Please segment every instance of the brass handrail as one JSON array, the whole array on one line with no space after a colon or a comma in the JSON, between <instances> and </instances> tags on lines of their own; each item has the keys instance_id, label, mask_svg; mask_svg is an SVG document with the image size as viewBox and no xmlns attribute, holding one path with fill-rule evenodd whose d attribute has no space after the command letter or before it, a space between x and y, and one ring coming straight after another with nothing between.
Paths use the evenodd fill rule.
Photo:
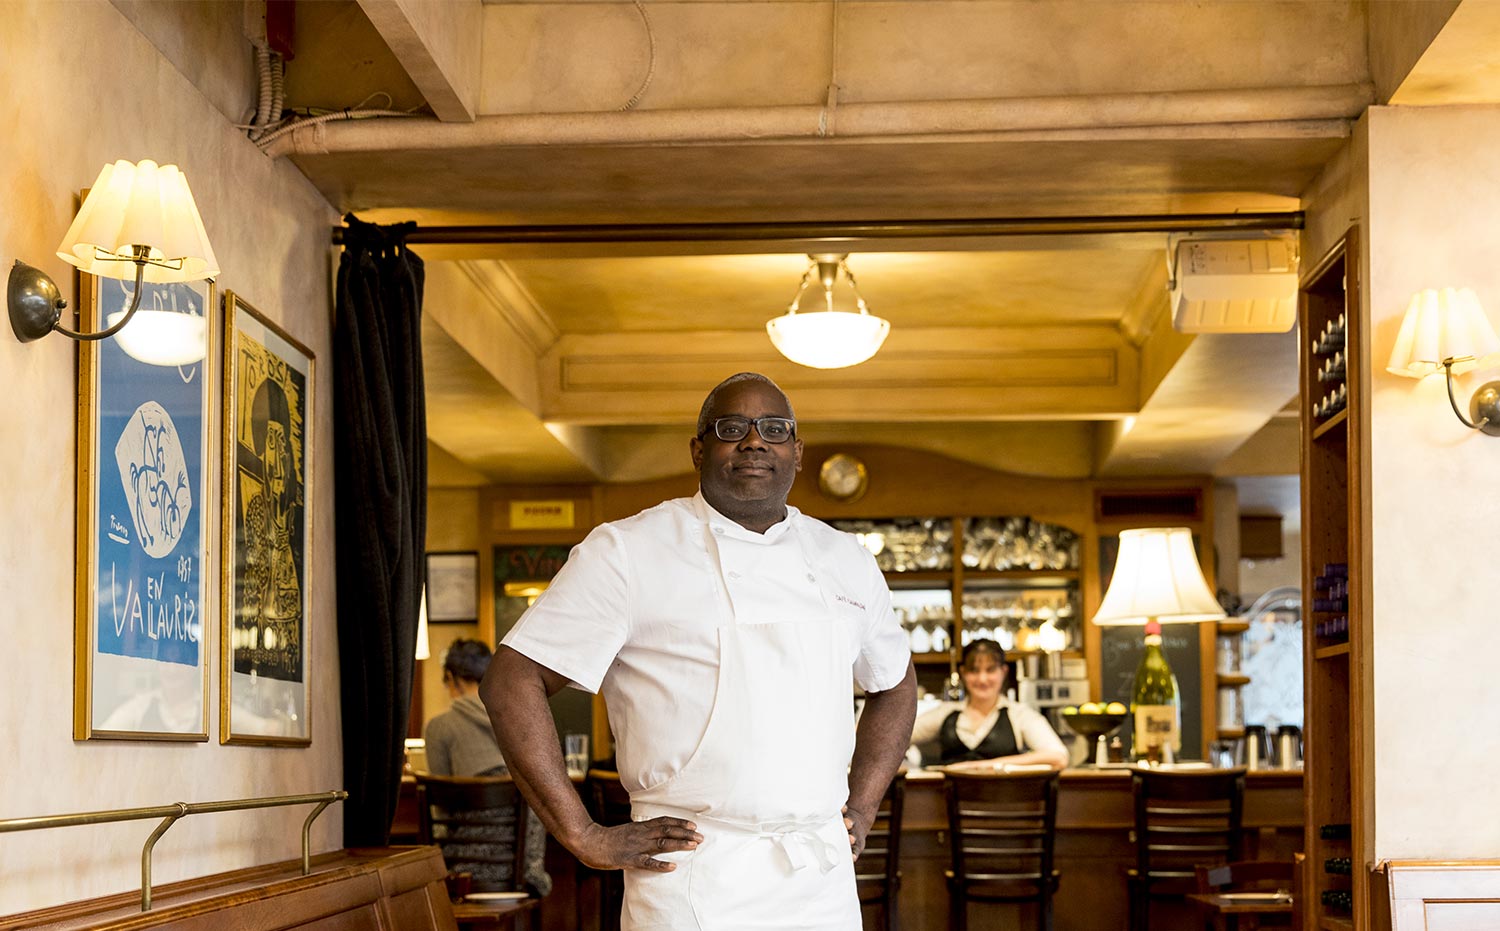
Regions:
<instances>
[{"instance_id":1,"label":"brass handrail","mask_svg":"<svg viewBox=\"0 0 1500 931\"><path fill-rule=\"evenodd\" d=\"M332 803L346 799L349 792L342 790L331 790L326 792L295 795L196 803L177 802L168 805L22 818L0 819L0 833L158 818L162 819L143 846L141 860L141 912L151 910L151 880L152 856L155 844L176 821L187 815L306 804L318 805L305 820L302 829L302 875L310 875L310 829L316 818Z\"/></svg>"}]
</instances>

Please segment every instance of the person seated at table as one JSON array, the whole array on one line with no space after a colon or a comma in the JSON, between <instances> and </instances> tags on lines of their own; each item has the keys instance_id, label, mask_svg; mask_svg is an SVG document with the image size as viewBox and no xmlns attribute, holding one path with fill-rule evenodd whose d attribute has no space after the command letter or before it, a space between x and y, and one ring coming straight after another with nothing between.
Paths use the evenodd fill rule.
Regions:
<instances>
[{"instance_id":1,"label":"person seated at table","mask_svg":"<svg viewBox=\"0 0 1500 931\"><path fill-rule=\"evenodd\" d=\"M492 652L486 644L477 640L458 638L450 644L443 657L442 681L453 702L449 710L433 717L424 728L427 772L441 776L507 776L508 770L495 737L488 714L478 696L478 686L491 661ZM528 811L524 881L541 897L550 892L553 880L543 867L546 834L536 813ZM481 852L486 845L483 824L460 829L452 839L462 849ZM468 872L481 880L492 864L456 862L448 865L456 871ZM474 831L476 836L463 836Z\"/></svg>"},{"instance_id":2,"label":"person seated at table","mask_svg":"<svg viewBox=\"0 0 1500 931\"><path fill-rule=\"evenodd\" d=\"M503 775L508 771L497 742L486 710L478 696L479 683L488 667L492 656L490 648L482 641L460 638L453 640L443 656L442 681L452 701L450 709L432 718L424 729L427 770L436 776L480 776Z\"/></svg>"},{"instance_id":3,"label":"person seated at table","mask_svg":"<svg viewBox=\"0 0 1500 931\"><path fill-rule=\"evenodd\" d=\"M1002 692L1010 676L1003 650L993 640L974 640L963 648L960 671L967 698L961 702L946 702L918 716L914 724L912 743L919 746L937 741L937 755L926 760L931 765L956 765L966 768L999 768L1007 764L1044 764L1058 770L1068 765L1068 752L1046 719L1032 707L1011 700Z\"/></svg>"}]
</instances>

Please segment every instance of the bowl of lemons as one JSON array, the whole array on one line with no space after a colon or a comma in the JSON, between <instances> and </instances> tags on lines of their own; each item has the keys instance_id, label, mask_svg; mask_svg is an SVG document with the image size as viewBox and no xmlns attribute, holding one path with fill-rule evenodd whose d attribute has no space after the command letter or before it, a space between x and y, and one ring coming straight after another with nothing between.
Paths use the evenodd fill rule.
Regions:
<instances>
[{"instance_id":1,"label":"bowl of lemons","mask_svg":"<svg viewBox=\"0 0 1500 931\"><path fill-rule=\"evenodd\" d=\"M1128 713L1127 707L1121 702L1101 703L1087 702L1077 706L1070 706L1063 708L1060 717L1065 726L1092 743L1101 742L1124 722Z\"/></svg>"}]
</instances>

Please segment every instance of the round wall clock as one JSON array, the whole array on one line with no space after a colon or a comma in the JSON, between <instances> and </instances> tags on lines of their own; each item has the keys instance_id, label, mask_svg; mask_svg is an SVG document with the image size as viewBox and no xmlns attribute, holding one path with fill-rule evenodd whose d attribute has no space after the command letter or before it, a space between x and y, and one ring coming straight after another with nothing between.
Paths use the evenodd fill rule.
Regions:
<instances>
[{"instance_id":1,"label":"round wall clock","mask_svg":"<svg viewBox=\"0 0 1500 931\"><path fill-rule=\"evenodd\" d=\"M824 496L838 502L847 503L857 500L866 492L868 480L868 472L863 462L850 454L838 453L827 458L821 465L818 475L818 483L820 491Z\"/></svg>"}]
</instances>

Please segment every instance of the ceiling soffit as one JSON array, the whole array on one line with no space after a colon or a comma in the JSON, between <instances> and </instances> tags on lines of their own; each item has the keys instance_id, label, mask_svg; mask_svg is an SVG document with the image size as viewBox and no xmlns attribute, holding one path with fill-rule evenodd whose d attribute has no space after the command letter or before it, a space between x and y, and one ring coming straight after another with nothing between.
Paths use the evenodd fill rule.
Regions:
<instances>
[{"instance_id":1,"label":"ceiling soffit","mask_svg":"<svg viewBox=\"0 0 1500 931\"><path fill-rule=\"evenodd\" d=\"M429 440L468 468L494 481L528 481L541 474L566 481L592 481L598 478L577 456L536 418L535 413L517 401L458 343L430 315L424 314L422 331L425 378L427 429Z\"/></svg>"},{"instance_id":2,"label":"ceiling soffit","mask_svg":"<svg viewBox=\"0 0 1500 931\"><path fill-rule=\"evenodd\" d=\"M763 330L659 333L567 334L541 360L542 417L550 421L592 424L637 424L643 419L697 409L705 388L738 371L753 370L768 375L795 397L802 416L835 421L1089 419L1125 416L1135 410L1138 396L1138 354L1113 325L1066 327L896 328L877 357L852 369L821 371L795 365L774 352Z\"/></svg>"},{"instance_id":3,"label":"ceiling soffit","mask_svg":"<svg viewBox=\"0 0 1500 931\"><path fill-rule=\"evenodd\" d=\"M1103 249L1047 252L961 252L861 253L849 262L871 311L902 327L967 327L1114 323L1137 295L1139 282L1162 263L1160 253ZM688 320L716 329L761 329L769 318L785 310L809 262L805 254L781 254L617 259L543 260L477 263L509 278L556 330L570 334L680 330Z\"/></svg>"}]
</instances>

